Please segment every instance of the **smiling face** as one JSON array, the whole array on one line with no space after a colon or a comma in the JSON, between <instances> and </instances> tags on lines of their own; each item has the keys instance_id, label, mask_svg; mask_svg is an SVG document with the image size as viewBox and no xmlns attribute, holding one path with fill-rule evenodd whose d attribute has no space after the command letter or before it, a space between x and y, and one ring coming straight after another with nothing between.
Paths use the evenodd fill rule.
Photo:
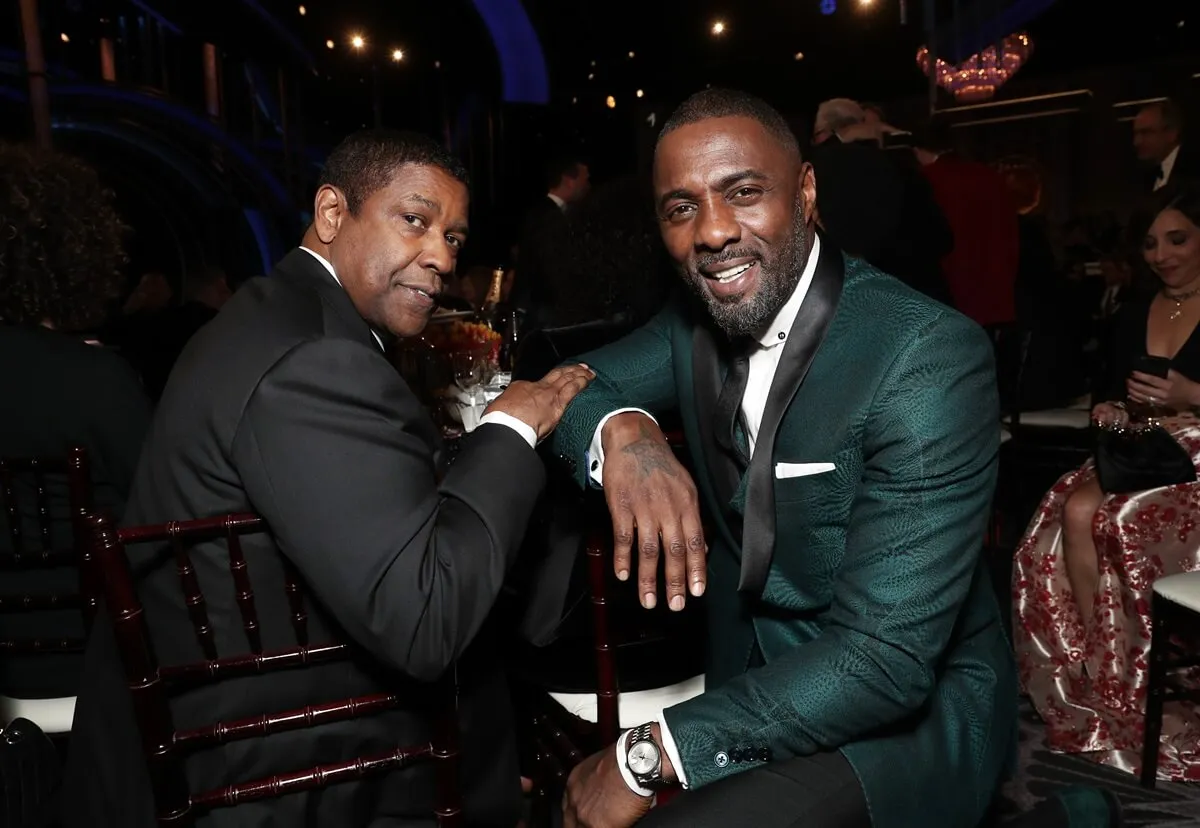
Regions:
<instances>
[{"instance_id":1,"label":"smiling face","mask_svg":"<svg viewBox=\"0 0 1200 828\"><path fill-rule=\"evenodd\" d=\"M1157 215L1144 240L1143 255L1146 262L1167 288L1174 292L1189 290L1200 285L1200 229L1180 211L1175 209L1166 209Z\"/></svg>"},{"instance_id":2,"label":"smiling face","mask_svg":"<svg viewBox=\"0 0 1200 828\"><path fill-rule=\"evenodd\" d=\"M356 213L350 212L344 193L329 184L319 189L315 202L313 230L343 286L361 316L376 330L385 330L398 337L418 336L428 321L444 279L452 274L467 233L468 195L467 186L439 167L409 164L398 168L388 184L365 198Z\"/></svg>"},{"instance_id":3,"label":"smiling face","mask_svg":"<svg viewBox=\"0 0 1200 828\"><path fill-rule=\"evenodd\" d=\"M732 337L756 334L773 318L792 293L802 273L810 248L812 215L817 189L811 168L754 118L721 116L683 125L662 136L656 152L654 168L655 201L664 243L683 278L705 303L714 320Z\"/></svg>"}]
</instances>

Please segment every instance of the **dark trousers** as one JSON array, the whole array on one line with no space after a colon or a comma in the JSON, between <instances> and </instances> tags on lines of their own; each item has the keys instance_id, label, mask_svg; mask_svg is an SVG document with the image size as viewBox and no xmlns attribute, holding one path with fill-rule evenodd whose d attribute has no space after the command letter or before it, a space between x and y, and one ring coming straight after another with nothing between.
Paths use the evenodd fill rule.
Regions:
<instances>
[{"instance_id":1,"label":"dark trousers","mask_svg":"<svg viewBox=\"0 0 1200 828\"><path fill-rule=\"evenodd\" d=\"M738 825L759 828L870 828L871 822L865 798L853 769L838 751L778 762L733 776L696 790L682 793L664 806L654 808L637 828L733 828Z\"/></svg>"}]
</instances>

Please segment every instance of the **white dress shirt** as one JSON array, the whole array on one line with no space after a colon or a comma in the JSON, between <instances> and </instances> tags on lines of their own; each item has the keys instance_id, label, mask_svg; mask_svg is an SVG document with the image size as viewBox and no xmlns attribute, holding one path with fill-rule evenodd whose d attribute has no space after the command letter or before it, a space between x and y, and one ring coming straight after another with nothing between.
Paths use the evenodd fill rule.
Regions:
<instances>
[{"instance_id":1,"label":"white dress shirt","mask_svg":"<svg viewBox=\"0 0 1200 828\"><path fill-rule=\"evenodd\" d=\"M532 448L536 447L537 440L536 430L528 424L504 412L489 412L479 419L479 425L491 423L505 426L517 432L527 443ZM300 248L312 256L323 265L338 285L344 287L337 275L332 263L316 252L302 245ZM382 350L386 350L379 334L372 328L372 334Z\"/></svg>"},{"instance_id":2,"label":"white dress shirt","mask_svg":"<svg viewBox=\"0 0 1200 828\"><path fill-rule=\"evenodd\" d=\"M548 192L547 197L557 205L560 210L565 211L567 206L565 200L553 193Z\"/></svg>"},{"instance_id":3,"label":"white dress shirt","mask_svg":"<svg viewBox=\"0 0 1200 828\"><path fill-rule=\"evenodd\" d=\"M814 236L813 245L800 278L792 294L775 316L758 337L758 347L749 357L747 386L741 403L740 412L751 458L754 451L765 407L777 368L796 317L812 282L820 252L820 238ZM617 409L603 418L596 429L589 451L588 458L591 479L598 485L602 485L604 456L601 439L603 428L609 419L617 414L635 411L651 416L640 408ZM659 722L664 749L670 759L681 785L688 788L678 749L664 718L660 717ZM618 740L618 763L623 777L632 790L644 796L651 795L651 791L640 788L625 764L624 746L628 730Z\"/></svg>"},{"instance_id":4,"label":"white dress shirt","mask_svg":"<svg viewBox=\"0 0 1200 828\"><path fill-rule=\"evenodd\" d=\"M1180 145L1177 145L1161 163L1158 177L1155 182L1153 190L1157 191L1168 184L1180 150Z\"/></svg>"}]
</instances>

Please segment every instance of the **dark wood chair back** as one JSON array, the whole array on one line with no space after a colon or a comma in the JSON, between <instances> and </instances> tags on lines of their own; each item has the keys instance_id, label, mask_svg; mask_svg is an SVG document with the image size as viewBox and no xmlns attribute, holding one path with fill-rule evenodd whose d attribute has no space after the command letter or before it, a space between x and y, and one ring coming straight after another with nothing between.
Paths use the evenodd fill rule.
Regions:
<instances>
[{"instance_id":1,"label":"dark wood chair back","mask_svg":"<svg viewBox=\"0 0 1200 828\"><path fill-rule=\"evenodd\" d=\"M587 565L587 582L592 615L592 645L596 679L597 715L595 724L584 722L565 712L545 694L539 694L532 706L533 759L538 772L536 796L546 799L549 785L564 785L571 769L594 750L616 741L620 734L620 686L618 677L617 650L622 643L616 631L611 609L610 585L613 550L610 519L607 508L595 508L587 519L588 531L583 544ZM686 441L681 429L669 428L664 433L677 455L686 451ZM550 824L543 819L534 820L538 824Z\"/></svg>"},{"instance_id":2,"label":"dark wood chair back","mask_svg":"<svg viewBox=\"0 0 1200 828\"><path fill-rule=\"evenodd\" d=\"M35 594L0 594L0 613L34 612L78 608L84 616L86 630L97 612L100 588L90 564L91 547L86 519L94 507L89 458L85 448L73 447L66 457L0 458L0 507L4 514L11 554L0 556L0 578L6 572L23 572L69 567L79 568L79 585L76 592L39 592ZM73 638L33 638L0 641L0 654L81 652L86 641ZM57 476L66 480L72 540L67 548L56 547L51 509L50 478ZM19 502L18 482L27 477L32 484L34 517L37 533L25 532L31 518Z\"/></svg>"},{"instance_id":3,"label":"dark wood chair back","mask_svg":"<svg viewBox=\"0 0 1200 828\"><path fill-rule=\"evenodd\" d=\"M432 741L338 763L323 765L193 793L189 790L183 762L189 753L223 743L364 717L400 706L398 695L381 693L184 730L175 729L169 705L170 692L231 678L303 667L347 658L349 649L345 643L310 645L302 580L293 568L286 569L285 586L296 648L264 652L254 594L241 541L242 536L269 531L263 520L254 514L236 514L204 519L116 529L108 515L90 517L94 551L102 574L104 592L134 707L155 799L158 824L185 827L210 810L302 791L310 791L387 772L425 759L436 762L436 815L439 826L462 826L458 776L457 726L454 705L450 703ZM204 661L160 668L125 550L126 543L166 542L171 545L187 610ZM229 568L250 653L223 657L218 653L203 594L188 552L195 543L223 538L227 546Z\"/></svg>"}]
</instances>

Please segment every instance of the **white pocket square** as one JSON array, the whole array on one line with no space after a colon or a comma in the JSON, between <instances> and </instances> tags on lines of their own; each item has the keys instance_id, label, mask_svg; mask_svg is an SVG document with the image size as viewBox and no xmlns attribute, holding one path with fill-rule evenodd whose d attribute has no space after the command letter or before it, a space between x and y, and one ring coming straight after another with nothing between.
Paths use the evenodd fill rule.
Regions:
<instances>
[{"instance_id":1,"label":"white pocket square","mask_svg":"<svg viewBox=\"0 0 1200 828\"><path fill-rule=\"evenodd\" d=\"M818 463L785 463L781 462L775 464L775 475L777 479L784 479L815 475L835 470L835 464L826 462Z\"/></svg>"}]
</instances>

